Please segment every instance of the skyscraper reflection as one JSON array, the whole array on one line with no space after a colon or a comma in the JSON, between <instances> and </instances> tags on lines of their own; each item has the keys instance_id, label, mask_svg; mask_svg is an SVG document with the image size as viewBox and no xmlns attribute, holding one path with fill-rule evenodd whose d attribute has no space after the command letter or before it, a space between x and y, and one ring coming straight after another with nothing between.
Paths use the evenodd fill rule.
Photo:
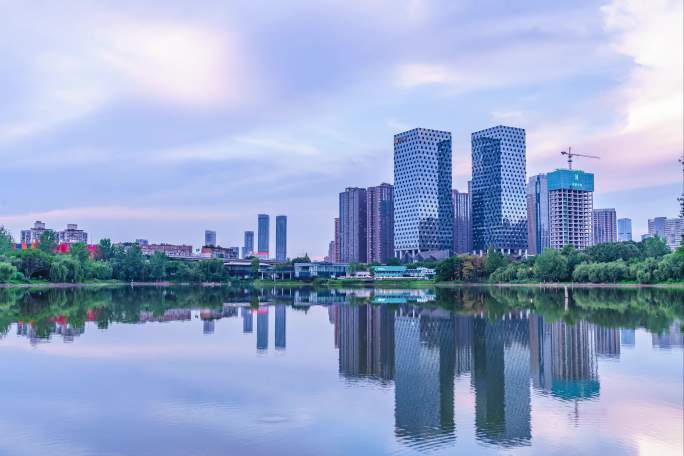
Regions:
<instances>
[{"instance_id":1,"label":"skyscraper reflection","mask_svg":"<svg viewBox=\"0 0 684 456\"><path fill-rule=\"evenodd\" d=\"M449 312L440 310L401 309L395 319L395 435L410 445L435 447L455 440L454 409L454 385L455 365L454 342L454 318Z\"/></svg>"},{"instance_id":2,"label":"skyscraper reflection","mask_svg":"<svg viewBox=\"0 0 684 456\"><path fill-rule=\"evenodd\" d=\"M528 444L531 438L531 430L530 423L531 409L529 379L530 357L529 338L529 324L524 314L515 313L505 319L493 321L483 318L476 318L474 322L473 359L473 369L471 381L475 394L475 423L477 439L489 443L505 446L514 446Z\"/></svg>"},{"instance_id":3,"label":"skyscraper reflection","mask_svg":"<svg viewBox=\"0 0 684 456\"><path fill-rule=\"evenodd\" d=\"M261 306L257 311L257 339L256 346L257 350L267 350L268 346L268 306Z\"/></svg>"},{"instance_id":4,"label":"skyscraper reflection","mask_svg":"<svg viewBox=\"0 0 684 456\"><path fill-rule=\"evenodd\" d=\"M252 312L251 308L247 307L240 307L241 316L243 321L243 333L251 333L253 330L253 319Z\"/></svg>"},{"instance_id":5,"label":"skyscraper reflection","mask_svg":"<svg viewBox=\"0 0 684 456\"><path fill-rule=\"evenodd\" d=\"M286 304L276 304L275 307L275 348L279 350L284 350L286 347Z\"/></svg>"},{"instance_id":6,"label":"skyscraper reflection","mask_svg":"<svg viewBox=\"0 0 684 456\"><path fill-rule=\"evenodd\" d=\"M394 310L384 305L376 306L366 304L362 305L350 305L337 305L329 314L335 325L336 346L339 350L339 373L345 377L351 379L366 377L377 379L383 381L388 381L394 379Z\"/></svg>"},{"instance_id":7,"label":"skyscraper reflection","mask_svg":"<svg viewBox=\"0 0 684 456\"><path fill-rule=\"evenodd\" d=\"M652 334L652 346L656 348L665 349L669 349L673 347L684 347L684 334L680 328L682 322L675 320L667 330L659 334Z\"/></svg>"}]
</instances>

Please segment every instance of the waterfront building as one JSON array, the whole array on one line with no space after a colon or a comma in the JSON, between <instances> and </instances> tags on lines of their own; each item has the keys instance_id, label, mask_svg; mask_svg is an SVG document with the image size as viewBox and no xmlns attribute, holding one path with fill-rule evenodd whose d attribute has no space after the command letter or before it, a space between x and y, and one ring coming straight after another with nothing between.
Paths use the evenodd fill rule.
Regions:
<instances>
[{"instance_id":1,"label":"waterfront building","mask_svg":"<svg viewBox=\"0 0 684 456\"><path fill-rule=\"evenodd\" d=\"M192 245L178 245L163 243L159 244L149 244L140 246L143 255L152 255L157 252L165 254L168 257L175 258L182 257L187 258L192 257Z\"/></svg>"},{"instance_id":2,"label":"waterfront building","mask_svg":"<svg viewBox=\"0 0 684 456\"><path fill-rule=\"evenodd\" d=\"M148 245L149 245L149 241L146 239L139 238L135 240L135 243L139 245L139 246Z\"/></svg>"},{"instance_id":3,"label":"waterfront building","mask_svg":"<svg viewBox=\"0 0 684 456\"><path fill-rule=\"evenodd\" d=\"M534 255L541 254L545 248L550 247L549 226L549 200L547 180L546 174L541 174L530 177L527 186L527 208L528 230L528 252Z\"/></svg>"},{"instance_id":4,"label":"waterfront building","mask_svg":"<svg viewBox=\"0 0 684 456\"><path fill-rule=\"evenodd\" d=\"M216 231L209 230L205 230L204 239L204 246L212 247L216 246Z\"/></svg>"},{"instance_id":5,"label":"waterfront building","mask_svg":"<svg viewBox=\"0 0 684 456\"><path fill-rule=\"evenodd\" d=\"M605 209L594 209L592 213L593 237L593 244L597 244L613 242L617 242L617 227L616 212L614 208L607 208Z\"/></svg>"},{"instance_id":6,"label":"waterfront building","mask_svg":"<svg viewBox=\"0 0 684 456\"><path fill-rule=\"evenodd\" d=\"M58 232L58 238L60 243L72 244L75 243L81 243L88 244L88 234L84 230L78 229L77 224L67 224L66 229Z\"/></svg>"},{"instance_id":7,"label":"waterfront building","mask_svg":"<svg viewBox=\"0 0 684 456\"><path fill-rule=\"evenodd\" d=\"M594 175L580 170L560 169L547 174L547 182L549 197L549 234L551 248L560 249L567 245L572 245L579 250L584 249L592 245L592 219L594 180Z\"/></svg>"},{"instance_id":8,"label":"waterfront building","mask_svg":"<svg viewBox=\"0 0 684 456\"><path fill-rule=\"evenodd\" d=\"M258 243L257 256L268 259L269 255L269 247L270 225L270 219L269 215L265 214L258 214Z\"/></svg>"},{"instance_id":9,"label":"waterfront building","mask_svg":"<svg viewBox=\"0 0 684 456\"><path fill-rule=\"evenodd\" d=\"M274 345L276 350L284 350L286 347L286 318L287 306L284 304L275 304L275 338Z\"/></svg>"},{"instance_id":10,"label":"waterfront building","mask_svg":"<svg viewBox=\"0 0 684 456\"><path fill-rule=\"evenodd\" d=\"M244 231L244 241L242 251L242 257L243 259L253 255L254 251L254 231Z\"/></svg>"},{"instance_id":11,"label":"waterfront building","mask_svg":"<svg viewBox=\"0 0 684 456\"><path fill-rule=\"evenodd\" d=\"M469 192L460 192L454 189L452 193L453 211L454 216L453 227L453 254L462 254L472 252L472 228L470 182L469 183Z\"/></svg>"},{"instance_id":12,"label":"waterfront building","mask_svg":"<svg viewBox=\"0 0 684 456\"><path fill-rule=\"evenodd\" d=\"M448 256L453 246L452 164L452 145L450 132L419 128L394 135L394 256L405 261L419 257L425 253L434 252L434 256Z\"/></svg>"},{"instance_id":13,"label":"waterfront building","mask_svg":"<svg viewBox=\"0 0 684 456\"><path fill-rule=\"evenodd\" d=\"M229 260L235 260L239 259L239 247L230 247L226 248L218 246L203 246L200 251L200 256L204 258L217 258Z\"/></svg>"},{"instance_id":14,"label":"waterfront building","mask_svg":"<svg viewBox=\"0 0 684 456\"><path fill-rule=\"evenodd\" d=\"M684 231L684 219L680 217L678 218L656 217L656 218L648 220L649 237L657 236L664 240L672 251L676 249L681 245L682 232Z\"/></svg>"},{"instance_id":15,"label":"waterfront building","mask_svg":"<svg viewBox=\"0 0 684 456\"><path fill-rule=\"evenodd\" d=\"M341 277L348 275L350 270L349 264L343 263L310 262L312 263L294 263L294 275L296 279L304 279L320 277L328 278Z\"/></svg>"},{"instance_id":16,"label":"waterfront building","mask_svg":"<svg viewBox=\"0 0 684 456\"><path fill-rule=\"evenodd\" d=\"M618 242L628 242L633 240L632 233L632 220L629 218L621 218L617 220L617 230Z\"/></svg>"},{"instance_id":17,"label":"waterfront building","mask_svg":"<svg viewBox=\"0 0 684 456\"><path fill-rule=\"evenodd\" d=\"M283 215L277 215L276 218L276 262L287 262L287 216Z\"/></svg>"},{"instance_id":18,"label":"waterfront building","mask_svg":"<svg viewBox=\"0 0 684 456\"><path fill-rule=\"evenodd\" d=\"M394 189L392 185L385 183L378 186L367 188L367 246L366 261L369 263L375 262L384 263L394 255Z\"/></svg>"},{"instance_id":19,"label":"waterfront building","mask_svg":"<svg viewBox=\"0 0 684 456\"><path fill-rule=\"evenodd\" d=\"M45 223L41 221L35 221L34 226L26 230L21 230L20 236L21 238L21 243L30 246L32 243L40 241L40 238L44 232L49 231L53 231L45 227Z\"/></svg>"},{"instance_id":20,"label":"waterfront building","mask_svg":"<svg viewBox=\"0 0 684 456\"><path fill-rule=\"evenodd\" d=\"M339 194L340 243L340 260L343 262L358 262L363 263L367 262L367 191L363 188L349 187Z\"/></svg>"},{"instance_id":21,"label":"waterfront building","mask_svg":"<svg viewBox=\"0 0 684 456\"><path fill-rule=\"evenodd\" d=\"M472 133L471 137L472 147L472 216L473 250L484 252L490 247L512 254L523 254L527 249L526 161L526 142L524 129L505 126L498 126Z\"/></svg>"}]
</instances>

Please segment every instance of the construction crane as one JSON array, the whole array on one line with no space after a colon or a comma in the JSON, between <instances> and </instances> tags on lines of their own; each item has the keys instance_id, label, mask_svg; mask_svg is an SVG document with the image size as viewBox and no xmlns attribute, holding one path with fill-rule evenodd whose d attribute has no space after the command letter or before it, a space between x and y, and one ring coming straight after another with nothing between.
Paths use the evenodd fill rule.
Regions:
<instances>
[{"instance_id":1,"label":"construction crane","mask_svg":"<svg viewBox=\"0 0 684 456\"><path fill-rule=\"evenodd\" d=\"M600 157L591 155L589 155L574 153L571 150L571 146L570 148L569 146L567 151L561 151L560 153L563 155L567 155L568 157L568 165L570 170L572 170L573 157L583 157L587 158L600 159Z\"/></svg>"}]
</instances>

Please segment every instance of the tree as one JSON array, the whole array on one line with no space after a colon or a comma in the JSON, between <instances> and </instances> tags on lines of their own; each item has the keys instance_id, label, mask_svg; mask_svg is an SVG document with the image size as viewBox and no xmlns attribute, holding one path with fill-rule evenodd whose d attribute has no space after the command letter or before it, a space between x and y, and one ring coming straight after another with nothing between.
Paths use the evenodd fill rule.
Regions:
<instances>
[{"instance_id":1,"label":"tree","mask_svg":"<svg viewBox=\"0 0 684 456\"><path fill-rule=\"evenodd\" d=\"M70 256L60 255L54 258L50 265L49 278L51 282L65 283L66 282L75 283L83 281L84 275L83 270L78 260Z\"/></svg>"},{"instance_id":2,"label":"tree","mask_svg":"<svg viewBox=\"0 0 684 456\"><path fill-rule=\"evenodd\" d=\"M110 260L114 255L114 250L110 239L104 238L99 241L97 248L97 252L96 257L101 260Z\"/></svg>"},{"instance_id":3,"label":"tree","mask_svg":"<svg viewBox=\"0 0 684 456\"><path fill-rule=\"evenodd\" d=\"M52 230L45 230L41 235L39 239L39 243L38 248L42 251L46 253L50 254L54 252L58 245L58 237L56 232Z\"/></svg>"},{"instance_id":4,"label":"tree","mask_svg":"<svg viewBox=\"0 0 684 456\"><path fill-rule=\"evenodd\" d=\"M42 250L33 249L19 251L16 257L17 269L23 273L25 277L29 279L37 277L42 278L48 278L50 267L50 256Z\"/></svg>"},{"instance_id":5,"label":"tree","mask_svg":"<svg viewBox=\"0 0 684 456\"><path fill-rule=\"evenodd\" d=\"M302 257L296 257L290 261L291 264L300 263L310 263L311 261L307 253L304 253L306 254Z\"/></svg>"},{"instance_id":6,"label":"tree","mask_svg":"<svg viewBox=\"0 0 684 456\"><path fill-rule=\"evenodd\" d=\"M104 261L94 261L89 263L90 268L89 273L90 277L100 280L111 280L113 272L112 266L108 262Z\"/></svg>"},{"instance_id":7,"label":"tree","mask_svg":"<svg viewBox=\"0 0 684 456\"><path fill-rule=\"evenodd\" d=\"M3 226L0 226L0 255L9 253L12 249L13 240L11 235L7 229Z\"/></svg>"},{"instance_id":8,"label":"tree","mask_svg":"<svg viewBox=\"0 0 684 456\"><path fill-rule=\"evenodd\" d=\"M543 281L561 281L567 278L567 260L559 251L548 248L535 258L534 273L537 278Z\"/></svg>"},{"instance_id":9,"label":"tree","mask_svg":"<svg viewBox=\"0 0 684 456\"><path fill-rule=\"evenodd\" d=\"M659 237L655 236L642 240L640 244L641 256L643 258L659 258L671 252L665 241Z\"/></svg>"},{"instance_id":10,"label":"tree","mask_svg":"<svg viewBox=\"0 0 684 456\"><path fill-rule=\"evenodd\" d=\"M150 270L150 276L153 280L157 281L161 281L165 279L167 275L167 269L168 257L164 253L160 252L156 252L149 258Z\"/></svg>"},{"instance_id":11,"label":"tree","mask_svg":"<svg viewBox=\"0 0 684 456\"><path fill-rule=\"evenodd\" d=\"M90 254L89 250L87 248L86 244L82 242L78 242L71 245L69 249L69 255L77 261L82 266L80 267L85 267L86 262L89 260Z\"/></svg>"},{"instance_id":12,"label":"tree","mask_svg":"<svg viewBox=\"0 0 684 456\"><path fill-rule=\"evenodd\" d=\"M141 280L145 280L144 271L145 273L145 264L144 257L140 248L137 244L132 244L125 252L125 257L123 258L122 271L122 279L128 281Z\"/></svg>"},{"instance_id":13,"label":"tree","mask_svg":"<svg viewBox=\"0 0 684 456\"><path fill-rule=\"evenodd\" d=\"M389 266L399 266L401 265L401 261L400 259L395 257L392 257L388 259L386 263Z\"/></svg>"},{"instance_id":14,"label":"tree","mask_svg":"<svg viewBox=\"0 0 684 456\"><path fill-rule=\"evenodd\" d=\"M484 264L485 275L489 276L490 275L499 268L507 265L508 261L506 257L499 251L490 246L487 252Z\"/></svg>"},{"instance_id":15,"label":"tree","mask_svg":"<svg viewBox=\"0 0 684 456\"><path fill-rule=\"evenodd\" d=\"M0 283L6 283L10 281L16 274L17 270L13 265L4 262L0 262Z\"/></svg>"},{"instance_id":16,"label":"tree","mask_svg":"<svg viewBox=\"0 0 684 456\"><path fill-rule=\"evenodd\" d=\"M252 275L254 278L258 278L260 263L259 259L255 257L255 258L252 259L251 263Z\"/></svg>"}]
</instances>

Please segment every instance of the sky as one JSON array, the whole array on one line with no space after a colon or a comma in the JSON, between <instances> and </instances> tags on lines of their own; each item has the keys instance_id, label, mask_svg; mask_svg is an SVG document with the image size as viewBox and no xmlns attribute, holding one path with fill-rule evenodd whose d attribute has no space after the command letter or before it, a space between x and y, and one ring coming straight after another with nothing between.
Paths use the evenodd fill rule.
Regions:
<instances>
[{"instance_id":1,"label":"sky","mask_svg":"<svg viewBox=\"0 0 684 456\"><path fill-rule=\"evenodd\" d=\"M89 232L92 242L107 236L116 242L144 238L154 242L202 244L205 229L216 230L219 245L240 246L244 230L256 230L257 213L271 213L271 244L274 248L274 216L288 214L288 255L324 256L332 236L339 192L348 186L369 186L393 181L393 134L418 126L452 131L454 188L465 190L470 174L470 132L501 124L527 129L527 176L567 166L559 152L571 145L576 152L601 156L600 160L577 158L576 167L596 174L595 207L616 207L618 217L632 217L635 237L647 231L647 218L678 215L677 197L682 191L682 171L677 162L684 145L683 9L681 0L536 1L374 0L259 2L200 1L0 1L0 220L16 237L37 219L58 230L72 222Z\"/></svg>"}]
</instances>

